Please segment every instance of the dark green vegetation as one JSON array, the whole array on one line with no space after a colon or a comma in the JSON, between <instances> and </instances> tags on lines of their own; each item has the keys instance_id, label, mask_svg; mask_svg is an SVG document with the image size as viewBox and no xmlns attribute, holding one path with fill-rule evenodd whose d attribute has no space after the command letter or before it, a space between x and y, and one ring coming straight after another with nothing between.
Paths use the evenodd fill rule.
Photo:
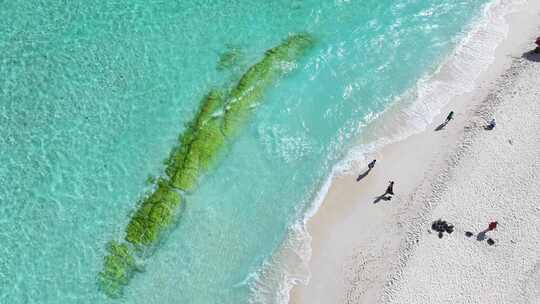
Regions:
<instances>
[{"instance_id":1,"label":"dark green vegetation","mask_svg":"<svg viewBox=\"0 0 540 304\"><path fill-rule=\"evenodd\" d=\"M223 131L227 136L231 136L233 133L249 114L251 109L262 96L265 90L277 77L286 72L290 65L308 49L312 46L314 42L312 37L307 34L299 34L290 37L281 44L273 48L266 51L263 59L256 64L250 67L246 73L241 78L230 94L226 108L224 120Z\"/></svg>"},{"instance_id":2,"label":"dark green vegetation","mask_svg":"<svg viewBox=\"0 0 540 304\"><path fill-rule=\"evenodd\" d=\"M110 297L119 297L122 293L123 287L128 284L130 278L138 269L133 256L143 257L144 249L155 246L163 234L180 215L181 197L179 191L189 192L195 190L198 181L216 160L227 140L232 138L264 94L265 90L280 76L290 70L296 60L313 45L313 38L307 34L298 34L289 37L281 44L265 52L263 59L248 69L227 96L215 91L210 91L203 99L198 111L179 138L179 143L171 152L166 164L166 176L158 179L154 190L142 199L127 226L124 243L110 242L104 264L104 269L99 275L100 288Z\"/></svg>"},{"instance_id":3,"label":"dark green vegetation","mask_svg":"<svg viewBox=\"0 0 540 304\"><path fill-rule=\"evenodd\" d=\"M160 180L155 191L143 200L127 226L125 239L132 244L137 245L151 245L157 239L160 232L168 227L172 221L176 210L180 204L180 196L169 185L166 181Z\"/></svg>"},{"instance_id":4,"label":"dark green vegetation","mask_svg":"<svg viewBox=\"0 0 540 304\"><path fill-rule=\"evenodd\" d=\"M109 253L105 258L103 271L99 273L99 282L102 289L108 297L119 297L121 294L123 286L128 284L130 278L137 269L133 256L129 252L129 247L125 244L121 244L115 241L110 241L107 249Z\"/></svg>"},{"instance_id":5,"label":"dark green vegetation","mask_svg":"<svg viewBox=\"0 0 540 304\"><path fill-rule=\"evenodd\" d=\"M223 115L213 115L218 111L223 109L224 103L223 97L217 92L211 91L203 100L195 119L189 124L179 140L180 144L171 153L166 170L167 175L169 176L173 187L187 191L192 190L203 170L209 167L223 145L225 138L221 131L223 120Z\"/></svg>"},{"instance_id":6,"label":"dark green vegetation","mask_svg":"<svg viewBox=\"0 0 540 304\"><path fill-rule=\"evenodd\" d=\"M227 49L224 53L220 54L216 69L219 71L230 69L237 65L242 58L243 57L239 47L236 47L232 45L227 45Z\"/></svg>"}]
</instances>

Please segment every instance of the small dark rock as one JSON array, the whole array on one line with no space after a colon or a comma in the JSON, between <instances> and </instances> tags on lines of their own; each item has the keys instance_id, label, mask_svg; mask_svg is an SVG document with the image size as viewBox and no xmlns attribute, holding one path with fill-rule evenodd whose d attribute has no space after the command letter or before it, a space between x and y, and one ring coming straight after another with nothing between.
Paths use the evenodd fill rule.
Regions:
<instances>
[{"instance_id":1,"label":"small dark rock","mask_svg":"<svg viewBox=\"0 0 540 304\"><path fill-rule=\"evenodd\" d=\"M468 231L466 233L465 231L465 236L470 237L472 237L474 234L472 232Z\"/></svg>"},{"instance_id":2,"label":"small dark rock","mask_svg":"<svg viewBox=\"0 0 540 304\"><path fill-rule=\"evenodd\" d=\"M492 239L490 237L487 241L487 242L490 246L495 244L495 241Z\"/></svg>"}]
</instances>

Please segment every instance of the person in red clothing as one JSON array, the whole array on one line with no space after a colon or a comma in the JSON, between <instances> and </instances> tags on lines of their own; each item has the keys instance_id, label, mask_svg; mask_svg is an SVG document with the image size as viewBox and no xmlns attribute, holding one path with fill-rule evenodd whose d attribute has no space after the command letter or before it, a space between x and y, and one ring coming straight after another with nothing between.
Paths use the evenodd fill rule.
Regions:
<instances>
[{"instance_id":1,"label":"person in red clothing","mask_svg":"<svg viewBox=\"0 0 540 304\"><path fill-rule=\"evenodd\" d=\"M538 37L535 42L537 45L536 50L535 48L534 53L539 54L540 52L540 37Z\"/></svg>"},{"instance_id":2,"label":"person in red clothing","mask_svg":"<svg viewBox=\"0 0 540 304\"><path fill-rule=\"evenodd\" d=\"M495 221L490 223L489 224L487 231L491 231L495 229L496 229L498 223L499 222Z\"/></svg>"}]
</instances>

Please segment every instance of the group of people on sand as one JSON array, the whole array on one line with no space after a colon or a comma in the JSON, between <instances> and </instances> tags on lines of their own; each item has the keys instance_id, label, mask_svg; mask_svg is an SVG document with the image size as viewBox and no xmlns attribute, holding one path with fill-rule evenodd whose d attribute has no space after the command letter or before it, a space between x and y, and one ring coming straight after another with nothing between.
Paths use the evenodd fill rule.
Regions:
<instances>
[{"instance_id":1,"label":"group of people on sand","mask_svg":"<svg viewBox=\"0 0 540 304\"><path fill-rule=\"evenodd\" d=\"M441 220L439 220L433 223L432 230L434 226L435 230L439 232L439 237L442 237L442 233L445 231L449 233L453 232L453 225L449 224ZM394 194L393 188L394 184L394 181L389 181L389 183L384 194L378 198L375 202L377 202L382 199L386 200L390 200ZM488 228L481 232L477 236L477 240L482 241L485 237L486 233L495 230L498 224L497 220L489 223ZM442 130L454 117L454 111L450 111L446 118L444 122L435 129L437 131ZM357 179L358 181L367 175L374 167L376 163L375 159L368 164L368 169L365 173L360 175ZM493 130L496 126L496 120L493 118L484 127L485 130ZM535 42L537 46L531 53L540 54L540 37L538 37ZM487 243L492 246L496 242L489 238L488 237ZM470 237L474 235L474 233L466 231L465 236Z\"/></svg>"},{"instance_id":2,"label":"group of people on sand","mask_svg":"<svg viewBox=\"0 0 540 304\"><path fill-rule=\"evenodd\" d=\"M439 233L439 238L443 237L442 236L443 230L449 233L453 232L453 225L449 224L441 220L437 220L433 225ZM376 202L377 202L381 199L390 200L394 194L393 188L394 184L394 181L390 181L383 195L378 198ZM494 222L490 222L487 229L479 233L477 239L480 240L484 240L486 232L492 231L496 228L498 223L497 221L492 221ZM436 130L439 130L445 127L454 117L454 111L450 111L445 120ZM373 159L368 165L368 169L365 173L360 175L357 179L358 181L370 172L375 166L377 160ZM496 122L494 118L484 127L487 130L492 130L496 127ZM490 237L487 241L489 245L493 245L495 243ZM471 237L469 236L475 235L471 232L466 232L466 236ZM540 42L540 36L538 41Z\"/></svg>"},{"instance_id":3,"label":"group of people on sand","mask_svg":"<svg viewBox=\"0 0 540 304\"><path fill-rule=\"evenodd\" d=\"M390 195L394 195L393 189L394 183L394 181L389 181L389 184L383 196ZM373 159L368 165L368 169L366 173L360 175L357 179L358 182L361 179L362 175L365 175L371 171L374 167L376 163L376 159ZM495 128L496 124L495 118L493 118L484 128L487 130L492 130ZM454 115L454 111L450 111L446 118L445 122L440 126L445 126L453 119Z\"/></svg>"}]
</instances>

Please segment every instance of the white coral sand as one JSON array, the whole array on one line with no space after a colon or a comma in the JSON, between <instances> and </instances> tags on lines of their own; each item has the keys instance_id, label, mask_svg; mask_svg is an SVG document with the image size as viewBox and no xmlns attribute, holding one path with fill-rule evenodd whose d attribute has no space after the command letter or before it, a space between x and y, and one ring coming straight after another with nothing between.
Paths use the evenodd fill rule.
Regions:
<instances>
[{"instance_id":1,"label":"white coral sand","mask_svg":"<svg viewBox=\"0 0 540 304\"><path fill-rule=\"evenodd\" d=\"M312 237L312 255L309 263L310 279L307 286L299 285L292 288L290 303L514 303L540 303L540 55L523 58L522 53L533 47L534 31L540 33L539 22L540 2L529 1L529 9L513 17L508 39L498 48L495 61L483 75L474 91L457 97L438 118L442 121L449 110L455 110L456 117L443 131L433 131L438 123L431 124L428 130L386 147L375 156L378 160L374 170L358 183L352 175L335 177L320 209L308 222L308 230ZM455 231L439 239L436 233L430 231L431 223L440 218L455 225ZM383 192L389 180L396 180L393 200L373 203L374 199ZM477 240L477 234L486 228L491 221L499 221L497 229L485 234L496 242L491 246L484 240ZM482 127L495 116L498 125L490 132ZM472 231L475 236L467 237L465 231Z\"/></svg>"},{"instance_id":2,"label":"white coral sand","mask_svg":"<svg viewBox=\"0 0 540 304\"><path fill-rule=\"evenodd\" d=\"M423 203L432 207L430 220L441 218L456 225L457 231L440 239L428 230L429 224L424 221L421 230L416 222L410 224L409 237L420 241L408 249L410 253L400 252L405 257L401 269L397 271L386 286L381 302L400 303L540 303L540 64L524 59L516 59L512 66L497 83L498 90L488 96L476 114L484 118L497 117L498 125L493 131L486 131L473 120L464 136L463 143L451 158L440 187L436 183ZM492 238L496 243L492 247L484 239L475 235L486 228L490 222L495 220L499 223L497 229L486 233L486 237ZM465 236L465 231L476 232L472 237Z\"/></svg>"}]
</instances>

